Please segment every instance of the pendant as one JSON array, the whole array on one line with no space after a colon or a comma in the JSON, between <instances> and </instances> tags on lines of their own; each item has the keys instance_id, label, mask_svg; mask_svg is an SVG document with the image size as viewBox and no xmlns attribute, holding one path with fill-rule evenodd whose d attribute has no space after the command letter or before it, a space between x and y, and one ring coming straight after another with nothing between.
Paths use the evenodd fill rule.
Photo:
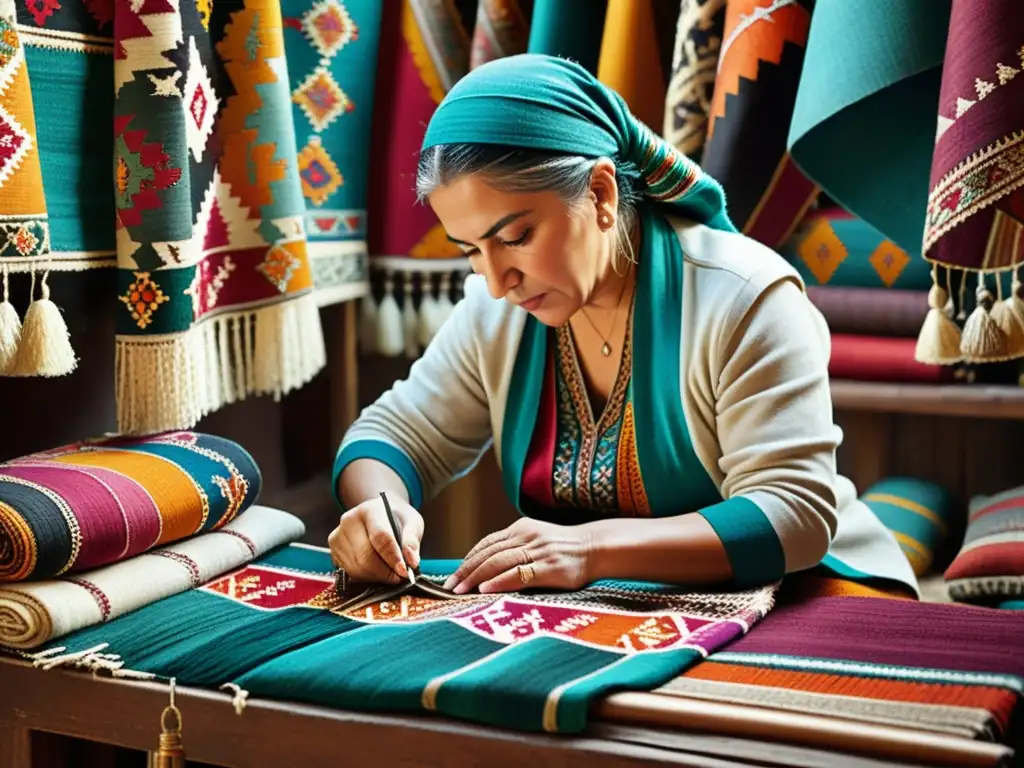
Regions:
<instances>
[{"instance_id":1,"label":"pendant","mask_svg":"<svg viewBox=\"0 0 1024 768\"><path fill-rule=\"evenodd\" d=\"M611 355L612 350L609 344L606 341L602 346L600 350L603 356L607 357Z\"/></svg>"}]
</instances>

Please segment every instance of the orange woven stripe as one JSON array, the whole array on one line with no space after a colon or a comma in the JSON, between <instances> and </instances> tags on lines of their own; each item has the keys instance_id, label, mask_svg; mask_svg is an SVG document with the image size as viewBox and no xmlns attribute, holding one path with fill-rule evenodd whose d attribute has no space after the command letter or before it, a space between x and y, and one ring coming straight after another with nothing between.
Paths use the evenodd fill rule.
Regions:
<instances>
[{"instance_id":1,"label":"orange woven stripe","mask_svg":"<svg viewBox=\"0 0 1024 768\"><path fill-rule=\"evenodd\" d=\"M815 572L807 572L790 577L791 583L787 585L792 591L791 596L802 600L818 597L851 596L862 597L871 597L891 599L917 599L913 596L895 585L890 588L869 585L849 580L819 575Z\"/></svg>"},{"instance_id":2,"label":"orange woven stripe","mask_svg":"<svg viewBox=\"0 0 1024 768\"><path fill-rule=\"evenodd\" d=\"M140 452L108 450L97 450L76 453L55 457L53 461L76 466L97 466L119 473L139 483L152 497L163 521L163 527L157 545L186 538L196 532L208 514L209 502L191 475L167 459Z\"/></svg>"},{"instance_id":3,"label":"orange woven stripe","mask_svg":"<svg viewBox=\"0 0 1024 768\"><path fill-rule=\"evenodd\" d=\"M711 660L698 664L685 672L684 677L714 681L774 687L809 692L892 701L981 708L993 713L997 718L1008 717L1016 701L1016 694L1011 691L992 687L910 682L867 677L764 668L741 664L722 663Z\"/></svg>"},{"instance_id":4,"label":"orange woven stripe","mask_svg":"<svg viewBox=\"0 0 1024 768\"><path fill-rule=\"evenodd\" d=\"M7 548L0 550L0 581L19 581L24 579L34 570L37 560L37 544L32 530L18 511L0 500L0 530L4 530ZM20 562L21 568L15 568Z\"/></svg>"}]
</instances>

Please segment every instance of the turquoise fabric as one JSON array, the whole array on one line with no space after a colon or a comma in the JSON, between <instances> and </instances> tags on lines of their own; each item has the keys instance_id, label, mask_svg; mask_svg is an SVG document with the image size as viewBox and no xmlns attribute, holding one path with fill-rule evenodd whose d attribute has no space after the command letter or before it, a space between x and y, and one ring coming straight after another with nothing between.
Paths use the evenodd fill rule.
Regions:
<instances>
[{"instance_id":1,"label":"turquoise fabric","mask_svg":"<svg viewBox=\"0 0 1024 768\"><path fill-rule=\"evenodd\" d=\"M951 5L951 0L821 0L815 5L788 142L790 153L801 170L844 208L858 215L914 256L921 253L942 66Z\"/></svg>"},{"instance_id":2,"label":"turquoise fabric","mask_svg":"<svg viewBox=\"0 0 1024 768\"><path fill-rule=\"evenodd\" d=\"M534 0L528 45L528 53L546 54L574 60L591 73L597 73L608 0Z\"/></svg>"},{"instance_id":3,"label":"turquoise fabric","mask_svg":"<svg viewBox=\"0 0 1024 768\"><path fill-rule=\"evenodd\" d=\"M725 231L736 231L726 212L725 196L721 186L688 158L653 133L630 112L624 100L577 63L541 54L522 54L488 62L458 81L438 106L428 126L422 149L445 144L474 143L563 152L630 162L639 170L644 195L670 205L677 214Z\"/></svg>"},{"instance_id":4,"label":"turquoise fabric","mask_svg":"<svg viewBox=\"0 0 1024 768\"><path fill-rule=\"evenodd\" d=\"M510 500L521 513L521 484L523 471L536 421L521 415L538 413L547 355L547 338L546 327L530 314L524 328L510 382L502 433L501 465L503 480L503 486Z\"/></svg>"},{"instance_id":5,"label":"turquoise fabric","mask_svg":"<svg viewBox=\"0 0 1024 768\"><path fill-rule=\"evenodd\" d=\"M762 510L752 501L744 497L734 497L701 510L700 514L708 521L723 544L733 572L732 583L740 589L779 580L785 575L785 554L780 541L772 525Z\"/></svg>"},{"instance_id":6,"label":"turquoise fabric","mask_svg":"<svg viewBox=\"0 0 1024 768\"><path fill-rule=\"evenodd\" d=\"M354 461L365 458L377 460L390 468L400 476L406 488L412 507L419 508L423 502L423 485L417 469L405 452L390 444L379 440L366 439L354 441L338 451L335 460L332 473L332 492L337 493L338 480L345 468Z\"/></svg>"},{"instance_id":7,"label":"turquoise fabric","mask_svg":"<svg viewBox=\"0 0 1024 768\"><path fill-rule=\"evenodd\" d=\"M642 235L634 310L634 347L631 395L634 413L637 454L644 486L653 516L670 516L694 511L722 501L719 490L697 457L687 425L682 403L680 362L684 265L682 251L677 234L664 218L648 209L641 212Z\"/></svg>"},{"instance_id":8,"label":"turquoise fabric","mask_svg":"<svg viewBox=\"0 0 1024 768\"><path fill-rule=\"evenodd\" d=\"M921 576L928 570L933 561L935 553L945 542L949 529L949 524L954 514L963 515L965 511L957 506L951 493L937 483L906 477L892 477L880 481L869 488L860 498L895 536L916 575Z\"/></svg>"}]
</instances>

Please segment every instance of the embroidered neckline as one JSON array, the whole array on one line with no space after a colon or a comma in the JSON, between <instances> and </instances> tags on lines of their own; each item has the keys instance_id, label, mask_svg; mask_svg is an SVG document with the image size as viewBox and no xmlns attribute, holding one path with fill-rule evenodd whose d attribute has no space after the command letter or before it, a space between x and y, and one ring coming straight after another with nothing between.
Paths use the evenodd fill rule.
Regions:
<instances>
[{"instance_id":1,"label":"embroidered neckline","mask_svg":"<svg viewBox=\"0 0 1024 768\"><path fill-rule=\"evenodd\" d=\"M615 381L599 418L595 421L593 410L568 323L557 329L556 359L560 374L559 419L564 436L556 458L555 498L561 503L613 514L616 508L615 476L616 458L629 385L632 374L633 349L632 338L634 297L630 298L622 355ZM566 406L571 406L572 413L566 413Z\"/></svg>"}]
</instances>

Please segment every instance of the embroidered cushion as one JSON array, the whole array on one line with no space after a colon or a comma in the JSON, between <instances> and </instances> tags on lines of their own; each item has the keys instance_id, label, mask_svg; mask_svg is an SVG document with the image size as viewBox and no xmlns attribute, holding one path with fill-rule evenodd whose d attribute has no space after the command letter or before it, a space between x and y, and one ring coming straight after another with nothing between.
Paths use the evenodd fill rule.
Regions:
<instances>
[{"instance_id":1,"label":"embroidered cushion","mask_svg":"<svg viewBox=\"0 0 1024 768\"><path fill-rule=\"evenodd\" d=\"M990 497L977 497L971 501L968 523L963 544L958 554L945 573L945 580L951 597L957 601L998 603L1024 596L1024 485Z\"/></svg>"},{"instance_id":2,"label":"embroidered cushion","mask_svg":"<svg viewBox=\"0 0 1024 768\"><path fill-rule=\"evenodd\" d=\"M948 534L948 521L954 507L954 499L948 491L935 483L907 477L894 477L882 480L869 488L860 498L879 518L894 535L917 576L924 574L932 564L936 550L940 547Z\"/></svg>"}]
</instances>

